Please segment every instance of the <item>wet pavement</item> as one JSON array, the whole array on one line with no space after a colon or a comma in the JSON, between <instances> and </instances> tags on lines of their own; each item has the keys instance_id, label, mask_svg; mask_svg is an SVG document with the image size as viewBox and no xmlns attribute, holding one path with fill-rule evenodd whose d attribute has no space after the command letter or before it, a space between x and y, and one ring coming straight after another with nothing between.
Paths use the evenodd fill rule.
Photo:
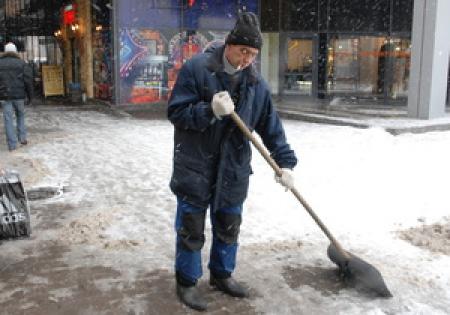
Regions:
<instances>
[{"instance_id":1,"label":"wet pavement","mask_svg":"<svg viewBox=\"0 0 450 315\"><path fill-rule=\"evenodd\" d=\"M99 263L94 252L87 250L78 250L55 239L39 240L33 235L28 239L6 241L8 245L7 251L13 253L15 245L21 253L14 253L11 258L3 251L0 256L0 314L16 315L57 314L183 314L195 313L178 302L175 293L175 285L173 273L168 270L140 269L132 281L124 270L115 266L113 262ZM67 218L67 213L74 209L65 204L57 203L43 205L36 202L31 202L35 223L34 230L41 235L64 228L61 222ZM251 299L240 300L231 298L213 290L203 281L199 286L209 303L210 314L257 314L250 304ZM68 255L79 263L68 263L64 257ZM23 256L22 260L16 257Z\"/></svg>"}]
</instances>

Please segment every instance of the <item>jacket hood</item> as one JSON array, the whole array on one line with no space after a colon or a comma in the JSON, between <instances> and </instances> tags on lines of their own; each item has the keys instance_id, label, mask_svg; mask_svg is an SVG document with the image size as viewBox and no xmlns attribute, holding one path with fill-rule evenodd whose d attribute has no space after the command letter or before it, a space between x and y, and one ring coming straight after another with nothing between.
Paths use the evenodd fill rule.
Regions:
<instances>
[{"instance_id":1,"label":"jacket hood","mask_svg":"<svg viewBox=\"0 0 450 315\"><path fill-rule=\"evenodd\" d=\"M3 52L5 53L1 54L0 58L2 58L11 57L20 59L21 58L19 54L15 52Z\"/></svg>"},{"instance_id":2,"label":"jacket hood","mask_svg":"<svg viewBox=\"0 0 450 315\"><path fill-rule=\"evenodd\" d=\"M219 41L215 41L208 45L204 51L204 53L212 53L216 50L222 48L220 47L224 46L224 43Z\"/></svg>"}]
</instances>

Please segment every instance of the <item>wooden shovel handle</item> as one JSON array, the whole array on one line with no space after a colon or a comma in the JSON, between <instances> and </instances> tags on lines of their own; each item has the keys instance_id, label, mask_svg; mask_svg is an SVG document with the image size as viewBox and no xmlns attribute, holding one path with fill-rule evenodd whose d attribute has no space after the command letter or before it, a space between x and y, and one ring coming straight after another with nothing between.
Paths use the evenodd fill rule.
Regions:
<instances>
[{"instance_id":1,"label":"wooden shovel handle","mask_svg":"<svg viewBox=\"0 0 450 315\"><path fill-rule=\"evenodd\" d=\"M270 155L267 150L256 138L241 119L236 112L233 111L230 115L232 119L238 127L244 134L252 143L275 172L277 176L282 176L282 170L273 159ZM334 237L328 229L301 195L294 186L291 191L305 209L319 226L343 257L350 260L349 254L344 250L340 244Z\"/></svg>"}]
</instances>

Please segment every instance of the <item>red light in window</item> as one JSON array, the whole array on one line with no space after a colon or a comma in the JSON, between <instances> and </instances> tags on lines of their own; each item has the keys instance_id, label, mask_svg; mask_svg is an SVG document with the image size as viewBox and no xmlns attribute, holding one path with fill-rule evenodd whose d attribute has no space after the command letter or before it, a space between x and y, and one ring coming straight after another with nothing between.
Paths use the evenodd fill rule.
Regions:
<instances>
[{"instance_id":1,"label":"red light in window","mask_svg":"<svg viewBox=\"0 0 450 315\"><path fill-rule=\"evenodd\" d=\"M73 11L68 11L64 12L63 19L63 24L65 25L69 25L74 23L75 21L75 11L71 10Z\"/></svg>"},{"instance_id":2,"label":"red light in window","mask_svg":"<svg viewBox=\"0 0 450 315\"><path fill-rule=\"evenodd\" d=\"M188 0L188 7L192 7L195 3L195 0Z\"/></svg>"},{"instance_id":3,"label":"red light in window","mask_svg":"<svg viewBox=\"0 0 450 315\"><path fill-rule=\"evenodd\" d=\"M66 25L70 25L76 22L76 8L75 4L71 4L66 6L65 6L63 10L63 24Z\"/></svg>"}]
</instances>

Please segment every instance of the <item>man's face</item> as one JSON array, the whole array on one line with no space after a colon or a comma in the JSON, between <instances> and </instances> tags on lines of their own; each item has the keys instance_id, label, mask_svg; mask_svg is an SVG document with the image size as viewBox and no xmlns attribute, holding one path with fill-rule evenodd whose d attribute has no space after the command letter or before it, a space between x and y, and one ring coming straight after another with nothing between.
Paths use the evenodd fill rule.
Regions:
<instances>
[{"instance_id":1,"label":"man's face","mask_svg":"<svg viewBox=\"0 0 450 315\"><path fill-rule=\"evenodd\" d=\"M255 48L249 46L241 45L234 45L228 44L225 49L225 56L231 65L237 69L243 69L249 66L254 60L258 56L259 50Z\"/></svg>"}]
</instances>

